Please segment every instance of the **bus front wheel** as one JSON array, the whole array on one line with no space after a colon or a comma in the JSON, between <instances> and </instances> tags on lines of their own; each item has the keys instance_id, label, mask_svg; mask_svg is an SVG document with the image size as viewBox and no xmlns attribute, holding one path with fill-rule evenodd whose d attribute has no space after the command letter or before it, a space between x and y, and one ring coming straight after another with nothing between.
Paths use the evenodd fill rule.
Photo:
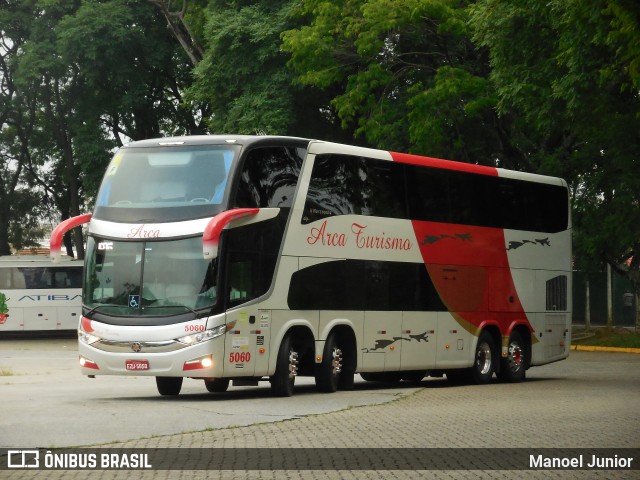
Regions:
<instances>
[{"instance_id":1,"label":"bus front wheel","mask_svg":"<svg viewBox=\"0 0 640 480\"><path fill-rule=\"evenodd\" d=\"M160 395L167 396L174 396L180 393L183 381L183 377L156 377L156 383L158 391Z\"/></svg>"}]
</instances>

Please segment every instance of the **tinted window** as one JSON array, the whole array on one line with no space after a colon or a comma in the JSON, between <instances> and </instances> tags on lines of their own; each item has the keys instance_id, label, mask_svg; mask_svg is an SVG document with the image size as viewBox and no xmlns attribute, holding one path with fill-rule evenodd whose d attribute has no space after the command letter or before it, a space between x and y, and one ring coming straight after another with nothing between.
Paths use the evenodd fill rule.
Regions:
<instances>
[{"instance_id":1,"label":"tinted window","mask_svg":"<svg viewBox=\"0 0 640 480\"><path fill-rule=\"evenodd\" d=\"M288 300L290 309L331 310L415 311L444 311L445 309L431 281L423 264L352 260L324 262L296 272L292 277Z\"/></svg>"},{"instance_id":2,"label":"tinted window","mask_svg":"<svg viewBox=\"0 0 640 480\"><path fill-rule=\"evenodd\" d=\"M274 219L227 230L223 234L223 243L226 254L226 298L230 306L239 304L261 296L269 290L274 274L281 242L286 222L286 215L284 212Z\"/></svg>"},{"instance_id":3,"label":"tinted window","mask_svg":"<svg viewBox=\"0 0 640 480\"><path fill-rule=\"evenodd\" d=\"M315 160L303 217L303 223L309 223L328 216L349 214L401 218L407 218L403 168L399 165L384 161L344 155L319 155Z\"/></svg>"},{"instance_id":4,"label":"tinted window","mask_svg":"<svg viewBox=\"0 0 640 480\"><path fill-rule=\"evenodd\" d=\"M236 207L291 207L305 150L291 147L264 147L252 150L248 153L241 171L239 181L235 204Z\"/></svg>"},{"instance_id":5,"label":"tinted window","mask_svg":"<svg viewBox=\"0 0 640 480\"><path fill-rule=\"evenodd\" d=\"M352 214L417 220L541 232L557 232L566 229L568 222L568 193L566 188L559 186L429 167L424 167L344 155L321 155L315 160L303 217L302 223L310 223L330 216Z\"/></svg>"}]
</instances>

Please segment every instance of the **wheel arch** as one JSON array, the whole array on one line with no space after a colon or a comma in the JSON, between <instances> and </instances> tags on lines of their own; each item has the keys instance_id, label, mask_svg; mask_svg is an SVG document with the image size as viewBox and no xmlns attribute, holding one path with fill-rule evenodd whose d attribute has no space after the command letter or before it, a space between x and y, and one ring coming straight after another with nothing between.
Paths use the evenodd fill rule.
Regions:
<instances>
[{"instance_id":1,"label":"wheel arch","mask_svg":"<svg viewBox=\"0 0 640 480\"><path fill-rule=\"evenodd\" d=\"M351 348L348 348L343 351L344 359L344 368L351 372L355 372L357 368L357 357L358 359L357 351L357 338L351 322L347 323L335 323L328 333L326 339L331 334L336 336L341 345L347 345ZM322 348L319 349L321 353L324 349L324 342L322 342ZM316 362L319 360L316 356Z\"/></svg>"},{"instance_id":2,"label":"wheel arch","mask_svg":"<svg viewBox=\"0 0 640 480\"><path fill-rule=\"evenodd\" d=\"M508 353L509 340L512 334L516 331L520 336L526 350L526 354L527 364L525 365L525 369L529 369L532 361L532 340L531 342L532 328L528 323L522 322L514 322L510 327L507 337L503 337L502 350L502 357L506 357Z\"/></svg>"},{"instance_id":3,"label":"wheel arch","mask_svg":"<svg viewBox=\"0 0 640 480\"><path fill-rule=\"evenodd\" d=\"M275 339L272 339L269 361L269 375L273 375L276 369L278 354L283 341L286 336L290 334L292 341L292 346L297 350L300 355L300 371L305 372L313 369L315 349L315 338L311 326L308 322L291 322L288 327L280 329Z\"/></svg>"}]
</instances>

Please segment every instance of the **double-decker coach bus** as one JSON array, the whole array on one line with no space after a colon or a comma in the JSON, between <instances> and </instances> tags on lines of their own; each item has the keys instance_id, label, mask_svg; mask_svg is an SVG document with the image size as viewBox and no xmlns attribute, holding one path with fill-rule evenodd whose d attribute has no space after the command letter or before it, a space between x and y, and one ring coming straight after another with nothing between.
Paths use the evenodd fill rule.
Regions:
<instances>
[{"instance_id":1,"label":"double-decker coach bus","mask_svg":"<svg viewBox=\"0 0 640 480\"><path fill-rule=\"evenodd\" d=\"M296 376L313 376L320 391L352 388L355 373L370 381L416 380L445 374L453 382L488 383L495 374L501 381L520 382L528 368L567 358L570 345L571 231L567 185L560 179L444 160L289 137L251 136L197 136L137 141L118 150L106 171L93 212L62 223L51 239L52 252L59 248L63 231L89 221L79 345L81 372L87 375L142 375L155 377L160 395L178 395L185 376L203 380L208 392L226 391L231 380L237 385L254 385L267 378L275 395L291 396Z\"/></svg>"},{"instance_id":2,"label":"double-decker coach bus","mask_svg":"<svg viewBox=\"0 0 640 480\"><path fill-rule=\"evenodd\" d=\"M53 330L77 330L81 313L82 262L70 260L66 260L59 265L53 266L46 256L0 256L0 332L46 331Z\"/></svg>"}]
</instances>

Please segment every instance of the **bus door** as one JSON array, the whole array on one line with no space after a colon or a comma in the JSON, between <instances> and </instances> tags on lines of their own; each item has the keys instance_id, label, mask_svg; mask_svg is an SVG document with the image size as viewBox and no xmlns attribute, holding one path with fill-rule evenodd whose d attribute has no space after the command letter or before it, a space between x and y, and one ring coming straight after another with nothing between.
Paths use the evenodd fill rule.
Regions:
<instances>
[{"instance_id":1,"label":"bus door","mask_svg":"<svg viewBox=\"0 0 640 480\"><path fill-rule=\"evenodd\" d=\"M431 368L435 366L436 351L437 345L436 340L437 312L415 312L403 312L402 319L402 333L401 368L404 370L414 370Z\"/></svg>"}]
</instances>

